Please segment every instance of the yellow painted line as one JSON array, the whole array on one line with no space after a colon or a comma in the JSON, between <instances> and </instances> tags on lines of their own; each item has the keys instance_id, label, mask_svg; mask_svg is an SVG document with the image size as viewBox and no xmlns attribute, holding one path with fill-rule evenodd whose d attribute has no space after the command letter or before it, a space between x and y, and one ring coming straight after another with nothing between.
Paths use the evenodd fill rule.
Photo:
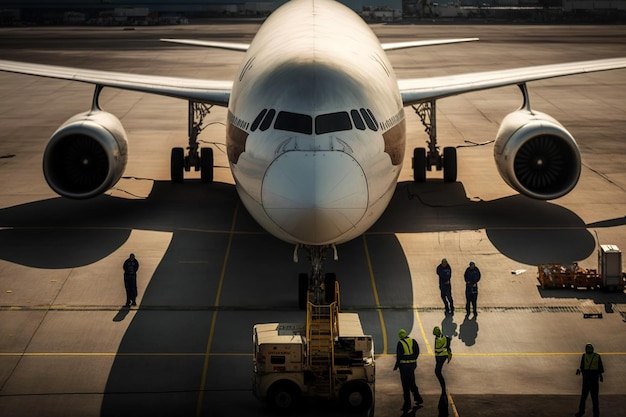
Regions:
<instances>
[{"instance_id":1,"label":"yellow painted line","mask_svg":"<svg viewBox=\"0 0 626 417\"><path fill-rule=\"evenodd\" d=\"M388 350L388 344L386 328L382 311L377 290L372 264L369 252L365 235L363 235L363 239L364 247L370 278L372 289L381 327L382 336L383 342L383 354L387 354Z\"/></svg>"},{"instance_id":2,"label":"yellow painted line","mask_svg":"<svg viewBox=\"0 0 626 417\"><path fill-rule=\"evenodd\" d=\"M189 353L181 352L179 353L165 352L90 352L0 352L0 357L156 357L160 356L165 357L191 357L206 356L206 353ZM210 353L210 356L227 356L252 357L252 353Z\"/></svg>"},{"instance_id":3,"label":"yellow painted line","mask_svg":"<svg viewBox=\"0 0 626 417\"><path fill-rule=\"evenodd\" d=\"M206 386L210 353L211 348L214 336L218 313L217 309L213 314L206 349L199 392L197 401L196 414L198 417L202 415L202 407L204 392ZM239 206L239 202L235 208L225 255L224 258L214 304L216 308L218 307L224 280L227 265L232 244Z\"/></svg>"},{"instance_id":4,"label":"yellow painted line","mask_svg":"<svg viewBox=\"0 0 626 417\"><path fill-rule=\"evenodd\" d=\"M191 357L206 356L206 353L180 352L0 352L0 357L118 357L156 357L160 356L167 357ZM472 353L458 353L458 351L454 353L454 357L528 357L551 356L580 356L583 352L516 352ZM215 357L252 357L253 353L210 352L208 356ZM626 356L626 352L598 352L599 354L607 356ZM391 353L377 354L376 357L394 356L395 352ZM434 353L423 353L419 355L426 357L434 356Z\"/></svg>"},{"instance_id":5,"label":"yellow painted line","mask_svg":"<svg viewBox=\"0 0 626 417\"><path fill-rule=\"evenodd\" d=\"M426 335L424 327L422 322L417 307L415 310L415 314L416 320L418 323L421 333L423 339L426 345L427 349L428 355L432 355L433 354L433 350L430 344Z\"/></svg>"},{"instance_id":6,"label":"yellow painted line","mask_svg":"<svg viewBox=\"0 0 626 417\"><path fill-rule=\"evenodd\" d=\"M451 405L453 413L455 417L460 417L455 405L455 404L450 393L448 393L447 396L448 396L448 400Z\"/></svg>"}]
</instances>

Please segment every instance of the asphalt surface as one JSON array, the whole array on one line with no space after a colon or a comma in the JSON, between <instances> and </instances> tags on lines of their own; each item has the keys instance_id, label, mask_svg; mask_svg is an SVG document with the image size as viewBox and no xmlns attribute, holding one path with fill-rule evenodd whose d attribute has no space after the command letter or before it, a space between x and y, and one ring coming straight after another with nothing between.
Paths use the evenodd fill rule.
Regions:
<instances>
[{"instance_id":1,"label":"asphalt surface","mask_svg":"<svg viewBox=\"0 0 626 417\"><path fill-rule=\"evenodd\" d=\"M239 204L223 150L225 109L214 108L201 138L215 147L215 184L202 185L196 172L182 186L169 183L169 148L186 145L186 103L178 100L105 88L100 103L121 119L129 136L130 158L124 178L107 194L89 201L67 201L50 191L41 172L42 153L48 138L64 120L89 108L94 87L79 83L0 73L0 340L0 416L264 416L272 414L251 393L251 335L253 323L304 320L297 306L297 274L309 270L305 262L292 263L293 248L265 233ZM614 71L529 83L532 107L555 117L569 129L580 145L584 167L575 191L556 201L538 202L518 195L499 178L493 160L493 145L471 146L493 139L502 118L522 103L517 86L453 97L438 103L438 133L441 146L458 146L459 174L456 184L443 184L441 172L432 172L426 184L412 184L411 149L427 140L417 116L407 109L409 146L397 191L386 213L364 236L339 247L339 260L326 265L341 281L342 310L359 312L366 332L374 336L377 359L376 399L370 416L402 416L400 378L392 371L397 328L406 328L422 348L415 377L426 402L411 415L436 416L440 389L434 374L432 327L438 325L453 338L454 359L444 367L450 416L571 416L577 409L581 380L574 374L586 342L593 342L607 369L599 394L602 417L623 416L626 400L626 295L569 289L543 290L537 284L538 263L576 261L584 268L596 268L598 244L614 244L626 251L626 166L624 162L626 122L625 71ZM243 55L235 52L162 44L157 39L171 37L247 42L258 28L258 23L138 28L0 28L0 58L136 73L231 79ZM382 41L478 36L481 42L396 51L389 54L399 79L572 61L626 56L626 37L621 26L452 26L374 25ZM462 274L470 259L482 270L478 318L465 318ZM434 270L443 256L452 265L456 315L445 317ZM121 265L131 251L140 261L138 308L126 309ZM295 413L299 416L342 415L331 402L309 401ZM602 313L602 318L584 318L584 312Z\"/></svg>"}]
</instances>

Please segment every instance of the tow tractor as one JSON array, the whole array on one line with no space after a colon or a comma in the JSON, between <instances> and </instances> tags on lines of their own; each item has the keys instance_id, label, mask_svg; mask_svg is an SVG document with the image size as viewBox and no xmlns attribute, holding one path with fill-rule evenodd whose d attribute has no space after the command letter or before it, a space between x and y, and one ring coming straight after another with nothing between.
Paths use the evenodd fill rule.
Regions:
<instances>
[{"instance_id":1,"label":"tow tractor","mask_svg":"<svg viewBox=\"0 0 626 417\"><path fill-rule=\"evenodd\" d=\"M255 396L266 401L270 409L280 412L289 411L296 405L300 397L317 397L329 399L338 399L341 405L351 411L359 412L371 409L374 399L375 363L372 336L364 334L358 313L340 313L340 298L339 285L333 275L327 276L324 284L316 285L317 278L312 279L307 289L306 323L272 323L256 324L253 329L254 352L253 363L254 367L253 390Z\"/></svg>"}]
</instances>

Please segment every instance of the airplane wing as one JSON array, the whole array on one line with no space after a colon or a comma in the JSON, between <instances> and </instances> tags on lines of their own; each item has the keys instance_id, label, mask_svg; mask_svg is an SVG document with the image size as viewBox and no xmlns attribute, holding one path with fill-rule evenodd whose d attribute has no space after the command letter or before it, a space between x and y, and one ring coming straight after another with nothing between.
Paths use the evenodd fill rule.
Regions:
<instances>
[{"instance_id":1,"label":"airplane wing","mask_svg":"<svg viewBox=\"0 0 626 417\"><path fill-rule=\"evenodd\" d=\"M626 58L607 59L527 67L512 69L454 75L426 78L397 80L404 106L465 93L510 85L522 84L530 81L534 81L570 75L626 68Z\"/></svg>"},{"instance_id":2,"label":"airplane wing","mask_svg":"<svg viewBox=\"0 0 626 417\"><path fill-rule=\"evenodd\" d=\"M135 74L118 72L101 71L49 65L27 63L14 61L0 60L0 71L82 82L97 85L160 95L227 107L232 89L232 81L223 81Z\"/></svg>"},{"instance_id":3,"label":"airplane wing","mask_svg":"<svg viewBox=\"0 0 626 417\"><path fill-rule=\"evenodd\" d=\"M411 41L400 42L390 43L381 43L382 49L386 51L418 47L430 46L437 45L457 43L477 41L480 39L478 38L461 38L457 39L445 39L433 40Z\"/></svg>"},{"instance_id":4,"label":"airplane wing","mask_svg":"<svg viewBox=\"0 0 626 417\"><path fill-rule=\"evenodd\" d=\"M207 47L245 52L249 49L249 44L226 42L204 41L200 40L180 39L168 39L164 38L159 40L165 42L181 44L196 46Z\"/></svg>"}]
</instances>

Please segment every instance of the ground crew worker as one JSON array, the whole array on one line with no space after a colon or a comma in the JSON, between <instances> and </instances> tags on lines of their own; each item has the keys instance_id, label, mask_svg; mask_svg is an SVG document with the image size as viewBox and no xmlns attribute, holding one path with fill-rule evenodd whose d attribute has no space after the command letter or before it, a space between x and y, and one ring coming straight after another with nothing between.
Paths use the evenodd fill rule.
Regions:
<instances>
[{"instance_id":1,"label":"ground crew worker","mask_svg":"<svg viewBox=\"0 0 626 417\"><path fill-rule=\"evenodd\" d=\"M477 304L478 288L477 283L480 281L481 275L480 271L472 260L465 272L464 277L466 284L466 319L470 313L470 303L473 307L474 319L477 315Z\"/></svg>"},{"instance_id":2,"label":"ground crew worker","mask_svg":"<svg viewBox=\"0 0 626 417\"><path fill-rule=\"evenodd\" d=\"M124 282L126 293L126 302L125 307L129 307L131 304L136 307L137 287L136 279L137 277L137 271L139 268L139 263L135 257L135 256L132 252L124 263L123 265L124 275Z\"/></svg>"},{"instance_id":3,"label":"ground crew worker","mask_svg":"<svg viewBox=\"0 0 626 417\"><path fill-rule=\"evenodd\" d=\"M599 417L599 381L602 382L604 369L600 354L594 352L594 346L590 343L586 343L585 352L581 358L580 366L576 371L576 375L582 374L582 391L579 406L579 410L574 416L579 417L584 415L586 407L586 398L590 392L593 406L593 413L594 417Z\"/></svg>"},{"instance_id":4,"label":"ground crew worker","mask_svg":"<svg viewBox=\"0 0 626 417\"><path fill-rule=\"evenodd\" d=\"M444 335L439 327L434 327L433 332L434 337L435 335L435 355L436 363L435 374L440 384L442 392L442 395L446 393L446 388L445 381L442 374L442 368L446 361L449 363L452 357L452 354L450 346L450 339Z\"/></svg>"},{"instance_id":5,"label":"ground crew worker","mask_svg":"<svg viewBox=\"0 0 626 417\"><path fill-rule=\"evenodd\" d=\"M441 260L441 264L437 266L436 271L439 278L439 286L442 300L444 301L445 314L454 314L454 307L452 295L451 284L451 275L452 273L451 268L446 259L445 258Z\"/></svg>"},{"instance_id":6,"label":"ground crew worker","mask_svg":"<svg viewBox=\"0 0 626 417\"><path fill-rule=\"evenodd\" d=\"M417 407L423 403L423 401L415 381L415 371L417 364L417 359L419 355L419 347L417 341L409 337L403 328L398 331L399 340L397 344L396 355L396 362L393 371L400 369L400 375L403 392L404 403L401 409L406 412L412 409L411 404L411 393L412 393Z\"/></svg>"}]
</instances>

